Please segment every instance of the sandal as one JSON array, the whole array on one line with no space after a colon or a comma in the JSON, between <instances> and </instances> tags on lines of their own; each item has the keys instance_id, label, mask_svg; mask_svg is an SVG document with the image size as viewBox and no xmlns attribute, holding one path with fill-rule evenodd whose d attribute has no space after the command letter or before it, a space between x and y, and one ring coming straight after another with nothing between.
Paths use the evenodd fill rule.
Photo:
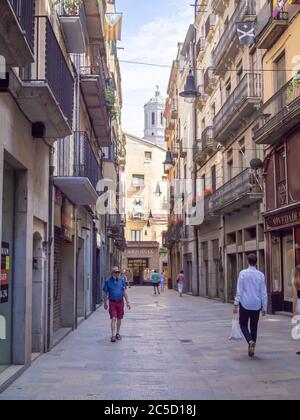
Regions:
<instances>
[{"instance_id":1,"label":"sandal","mask_svg":"<svg viewBox=\"0 0 300 420\"><path fill-rule=\"evenodd\" d=\"M116 337L113 336L111 339L112 344L113 343L117 341Z\"/></svg>"},{"instance_id":2,"label":"sandal","mask_svg":"<svg viewBox=\"0 0 300 420\"><path fill-rule=\"evenodd\" d=\"M118 333L116 336L116 340L120 341L121 339L122 341L122 338L120 334Z\"/></svg>"}]
</instances>

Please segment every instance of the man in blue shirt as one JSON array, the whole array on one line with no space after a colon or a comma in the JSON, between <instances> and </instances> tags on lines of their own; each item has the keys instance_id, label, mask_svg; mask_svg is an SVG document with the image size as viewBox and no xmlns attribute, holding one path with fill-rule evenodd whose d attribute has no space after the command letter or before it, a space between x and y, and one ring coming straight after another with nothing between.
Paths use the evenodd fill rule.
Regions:
<instances>
[{"instance_id":1,"label":"man in blue shirt","mask_svg":"<svg viewBox=\"0 0 300 420\"><path fill-rule=\"evenodd\" d=\"M258 324L261 310L264 317L267 313L268 297L264 274L256 269L257 257L255 254L250 254L248 258L249 266L248 270L244 270L240 273L238 281L234 312L236 315L240 310L240 323L241 329L249 345L249 357L253 357L255 354L255 350L257 339ZM250 322L250 332L249 329L249 320Z\"/></svg>"},{"instance_id":2,"label":"man in blue shirt","mask_svg":"<svg viewBox=\"0 0 300 420\"><path fill-rule=\"evenodd\" d=\"M120 277L121 272L116 266L112 271L112 275L105 283L103 288L104 296L104 308L105 310L109 309L109 313L111 318L111 323L112 335L111 342L116 342L117 340L121 340L120 330L122 321L124 317L124 297L129 311L131 308L128 297L127 290L127 285L124 278Z\"/></svg>"}]
</instances>

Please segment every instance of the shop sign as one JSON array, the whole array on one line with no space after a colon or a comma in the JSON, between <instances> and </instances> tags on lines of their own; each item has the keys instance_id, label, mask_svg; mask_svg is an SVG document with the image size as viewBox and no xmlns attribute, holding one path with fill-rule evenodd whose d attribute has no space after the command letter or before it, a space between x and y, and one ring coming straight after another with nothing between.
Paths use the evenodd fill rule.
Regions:
<instances>
[{"instance_id":1,"label":"shop sign","mask_svg":"<svg viewBox=\"0 0 300 420\"><path fill-rule=\"evenodd\" d=\"M9 244L3 242L2 245L1 258L1 262L0 283L0 304L6 303L8 302L9 294L9 277L10 263L9 248Z\"/></svg>"},{"instance_id":2,"label":"shop sign","mask_svg":"<svg viewBox=\"0 0 300 420\"><path fill-rule=\"evenodd\" d=\"M134 249L130 249L127 251L127 255L130 256L137 256L135 257L141 256L150 257L154 255L154 251L152 250L142 250Z\"/></svg>"},{"instance_id":3,"label":"shop sign","mask_svg":"<svg viewBox=\"0 0 300 420\"><path fill-rule=\"evenodd\" d=\"M266 220L267 228L269 229L280 228L288 225L292 225L300 223L300 209L295 209L297 210L290 211L279 215L267 217Z\"/></svg>"}]
</instances>

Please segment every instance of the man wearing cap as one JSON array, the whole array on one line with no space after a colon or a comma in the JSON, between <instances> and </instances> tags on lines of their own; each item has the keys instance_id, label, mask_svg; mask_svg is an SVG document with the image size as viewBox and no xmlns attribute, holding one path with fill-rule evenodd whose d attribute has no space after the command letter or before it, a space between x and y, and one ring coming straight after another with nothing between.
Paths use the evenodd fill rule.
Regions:
<instances>
[{"instance_id":1,"label":"man wearing cap","mask_svg":"<svg viewBox=\"0 0 300 420\"><path fill-rule=\"evenodd\" d=\"M124 278L122 278L120 270L115 266L112 271L112 276L106 281L103 289L104 295L104 308L105 310L109 309L109 313L111 318L111 322L112 334L111 342L115 342L121 339L120 331L122 319L124 318L124 298L126 301L127 309L131 309L127 292L127 285Z\"/></svg>"}]
</instances>

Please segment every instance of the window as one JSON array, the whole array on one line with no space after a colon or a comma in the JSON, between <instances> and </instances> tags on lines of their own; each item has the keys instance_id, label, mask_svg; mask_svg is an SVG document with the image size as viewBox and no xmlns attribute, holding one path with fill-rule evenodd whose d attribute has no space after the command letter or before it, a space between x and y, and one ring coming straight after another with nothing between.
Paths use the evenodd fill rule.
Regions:
<instances>
[{"instance_id":1,"label":"window","mask_svg":"<svg viewBox=\"0 0 300 420\"><path fill-rule=\"evenodd\" d=\"M276 172L277 194L277 205L281 207L282 206L284 206L287 202L287 193L286 172L286 157L285 150L286 149L282 148L276 153Z\"/></svg>"},{"instance_id":2,"label":"window","mask_svg":"<svg viewBox=\"0 0 300 420\"><path fill-rule=\"evenodd\" d=\"M144 185L144 175L133 175L132 178L132 183L133 187L143 187Z\"/></svg>"},{"instance_id":3,"label":"window","mask_svg":"<svg viewBox=\"0 0 300 420\"><path fill-rule=\"evenodd\" d=\"M204 192L206 188L206 175L205 174L201 177L201 181L203 190Z\"/></svg>"},{"instance_id":4,"label":"window","mask_svg":"<svg viewBox=\"0 0 300 420\"><path fill-rule=\"evenodd\" d=\"M216 166L214 165L211 169L211 177L212 187L212 191L215 192L216 190L217 181L216 176Z\"/></svg>"},{"instance_id":5,"label":"window","mask_svg":"<svg viewBox=\"0 0 300 420\"><path fill-rule=\"evenodd\" d=\"M243 138L240 142L239 140L239 167L240 171L243 171L246 167L246 161L245 156L246 150L245 145L245 141Z\"/></svg>"},{"instance_id":6,"label":"window","mask_svg":"<svg viewBox=\"0 0 300 420\"><path fill-rule=\"evenodd\" d=\"M163 113L161 113L161 123L162 127L164 124L164 120Z\"/></svg>"},{"instance_id":7,"label":"window","mask_svg":"<svg viewBox=\"0 0 300 420\"><path fill-rule=\"evenodd\" d=\"M214 103L211 107L211 115L212 121L213 121L216 115L216 106Z\"/></svg>"},{"instance_id":8,"label":"window","mask_svg":"<svg viewBox=\"0 0 300 420\"><path fill-rule=\"evenodd\" d=\"M142 239L142 231L138 230L132 230L131 233L131 241L136 242L140 242Z\"/></svg>"},{"instance_id":9,"label":"window","mask_svg":"<svg viewBox=\"0 0 300 420\"><path fill-rule=\"evenodd\" d=\"M145 152L145 162L151 162L152 160L152 153L150 152Z\"/></svg>"},{"instance_id":10,"label":"window","mask_svg":"<svg viewBox=\"0 0 300 420\"><path fill-rule=\"evenodd\" d=\"M152 112L152 126L155 126L155 114L156 113Z\"/></svg>"},{"instance_id":11,"label":"window","mask_svg":"<svg viewBox=\"0 0 300 420\"><path fill-rule=\"evenodd\" d=\"M225 94L227 100L230 97L231 93L231 79L228 79L225 86Z\"/></svg>"},{"instance_id":12,"label":"window","mask_svg":"<svg viewBox=\"0 0 300 420\"><path fill-rule=\"evenodd\" d=\"M237 67L237 81L238 83L242 81L241 80L243 79L243 64L244 63L240 62Z\"/></svg>"},{"instance_id":13,"label":"window","mask_svg":"<svg viewBox=\"0 0 300 420\"><path fill-rule=\"evenodd\" d=\"M230 150L227 155L227 173L228 181L230 181L232 179L233 175L233 152L234 151Z\"/></svg>"},{"instance_id":14,"label":"window","mask_svg":"<svg viewBox=\"0 0 300 420\"><path fill-rule=\"evenodd\" d=\"M286 58L284 53L275 61L274 66L275 73L274 71L275 79L275 90L278 90L282 88L285 84L287 80L286 71Z\"/></svg>"}]
</instances>

